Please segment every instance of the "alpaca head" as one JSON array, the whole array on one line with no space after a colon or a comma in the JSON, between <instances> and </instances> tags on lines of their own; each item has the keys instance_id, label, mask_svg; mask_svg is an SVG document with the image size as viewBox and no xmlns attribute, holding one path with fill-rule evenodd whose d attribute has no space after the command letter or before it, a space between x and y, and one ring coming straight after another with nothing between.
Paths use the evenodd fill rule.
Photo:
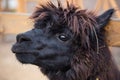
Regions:
<instances>
[{"instance_id":1,"label":"alpaca head","mask_svg":"<svg viewBox=\"0 0 120 80\"><path fill-rule=\"evenodd\" d=\"M63 8L59 2L58 3L58 7L57 7L51 3L49 3L46 5L42 5L41 7L37 7L36 10L30 18L34 20L34 28L31 30L27 32L20 34L17 35L17 41L14 46L13 44L12 50L15 54L18 60L22 63L28 63L36 65L40 67L42 68L40 69L46 70L46 72L42 71L47 74L47 71L53 71L53 72L58 71L64 72L67 71L72 68L78 67L76 64L78 64L82 71L83 67L88 73L89 74L95 66L90 64L96 64L92 62L95 56L96 58L96 55L101 54L99 48L102 46L107 45L105 44L104 35L104 26L108 23L111 16L114 11L115 10L111 9L99 16L95 16L93 12L89 12L86 10L81 10L73 5L68 3L67 8ZM77 68L76 69L75 71L77 71ZM79 65L84 65L82 66ZM82 72L80 73L83 74Z\"/></svg>"}]
</instances>

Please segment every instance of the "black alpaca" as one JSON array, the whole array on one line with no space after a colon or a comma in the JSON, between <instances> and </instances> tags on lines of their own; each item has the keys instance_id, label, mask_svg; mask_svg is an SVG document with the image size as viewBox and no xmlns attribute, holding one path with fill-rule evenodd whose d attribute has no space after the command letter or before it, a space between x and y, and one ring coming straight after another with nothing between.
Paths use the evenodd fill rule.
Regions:
<instances>
[{"instance_id":1,"label":"black alpaca","mask_svg":"<svg viewBox=\"0 0 120 80\"><path fill-rule=\"evenodd\" d=\"M57 7L53 4L50 2L45 5L41 5L41 7L37 7L36 10L30 18L34 20L34 28L28 32L17 35L17 41L15 45L13 46L12 50L15 54L17 58L21 63L32 64L39 66L42 72L46 75L47 75L50 80L120 80L120 73L112 60L112 57L107 45L105 41L105 29L104 29L106 25L109 21L115 9L111 9L99 16L95 16L93 12L89 12L85 10L80 10L80 8L75 7L75 5L67 3L67 8L63 8L59 1L58 3L58 7Z\"/></svg>"}]
</instances>

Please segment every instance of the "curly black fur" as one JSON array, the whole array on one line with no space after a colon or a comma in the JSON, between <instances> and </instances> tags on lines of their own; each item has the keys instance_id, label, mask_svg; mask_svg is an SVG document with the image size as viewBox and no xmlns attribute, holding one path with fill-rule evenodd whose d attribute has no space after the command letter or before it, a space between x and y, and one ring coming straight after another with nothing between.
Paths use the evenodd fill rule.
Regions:
<instances>
[{"instance_id":1,"label":"curly black fur","mask_svg":"<svg viewBox=\"0 0 120 80\"><path fill-rule=\"evenodd\" d=\"M114 11L114 9L111 9L107 11L100 16L96 16L93 12L89 12L86 10L81 10L80 8L76 7L72 4L67 3L67 8L63 8L60 2L58 2L58 7L53 4L53 3L50 2L45 5L41 5L41 7L37 7L36 10L30 18L34 21L34 29L25 33L17 35L17 43L13 46L12 51L15 53L18 60L23 63L30 63L39 66L44 74L47 75L50 80L119 80L120 78L120 73L112 60L112 57L107 45L105 41L105 32L104 28L108 22Z\"/></svg>"}]
</instances>

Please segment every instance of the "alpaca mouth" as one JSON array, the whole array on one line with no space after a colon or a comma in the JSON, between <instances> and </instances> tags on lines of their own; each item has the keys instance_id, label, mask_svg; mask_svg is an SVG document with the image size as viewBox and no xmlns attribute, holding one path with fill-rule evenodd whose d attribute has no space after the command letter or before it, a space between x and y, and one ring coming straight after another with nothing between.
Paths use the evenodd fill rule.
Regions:
<instances>
[{"instance_id":1,"label":"alpaca mouth","mask_svg":"<svg viewBox=\"0 0 120 80\"><path fill-rule=\"evenodd\" d=\"M13 45L11 50L12 50L13 53L20 54L26 54L35 53L36 51L29 49L31 50L27 49L25 51L25 48L20 46L16 44L14 45Z\"/></svg>"},{"instance_id":2,"label":"alpaca mouth","mask_svg":"<svg viewBox=\"0 0 120 80\"><path fill-rule=\"evenodd\" d=\"M16 54L20 53L18 54L23 53L29 52L24 50L23 52L22 48L18 47L15 46L17 45L13 45L12 50L13 53L18 53Z\"/></svg>"},{"instance_id":3,"label":"alpaca mouth","mask_svg":"<svg viewBox=\"0 0 120 80\"><path fill-rule=\"evenodd\" d=\"M36 57L31 54L21 53L17 53L16 55L15 53L17 60L18 60L22 63L26 63L24 64L29 63L33 63L36 58L34 58Z\"/></svg>"},{"instance_id":4,"label":"alpaca mouth","mask_svg":"<svg viewBox=\"0 0 120 80\"><path fill-rule=\"evenodd\" d=\"M35 51L28 50L24 50L26 49L20 47L16 47L16 45L13 45L12 50L13 53L15 53L17 60L18 60L22 63L26 63L24 64L29 63L33 63L33 62L35 59L36 55L37 55Z\"/></svg>"},{"instance_id":5,"label":"alpaca mouth","mask_svg":"<svg viewBox=\"0 0 120 80\"><path fill-rule=\"evenodd\" d=\"M12 52L16 54L33 54L38 53L36 51L26 50L24 50L20 48L16 48L12 47Z\"/></svg>"},{"instance_id":6,"label":"alpaca mouth","mask_svg":"<svg viewBox=\"0 0 120 80\"><path fill-rule=\"evenodd\" d=\"M42 50L44 49L44 45L43 47L39 47L39 46L35 48L32 49L29 45L27 46L23 43L24 44L18 43L17 43L13 45L11 49L13 53L22 54L20 53L24 54L28 54L31 53L31 54L33 53L37 53Z\"/></svg>"}]
</instances>

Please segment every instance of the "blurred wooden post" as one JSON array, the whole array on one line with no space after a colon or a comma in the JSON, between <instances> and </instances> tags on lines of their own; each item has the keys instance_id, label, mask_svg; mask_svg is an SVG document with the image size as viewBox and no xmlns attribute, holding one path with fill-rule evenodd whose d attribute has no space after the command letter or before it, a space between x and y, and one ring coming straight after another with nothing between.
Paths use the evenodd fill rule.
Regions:
<instances>
[{"instance_id":1,"label":"blurred wooden post","mask_svg":"<svg viewBox=\"0 0 120 80\"><path fill-rule=\"evenodd\" d=\"M5 27L3 26L0 27L0 32L1 40L4 41Z\"/></svg>"},{"instance_id":2,"label":"blurred wooden post","mask_svg":"<svg viewBox=\"0 0 120 80\"><path fill-rule=\"evenodd\" d=\"M40 4L43 4L47 2L51 1L53 0L38 0Z\"/></svg>"},{"instance_id":3,"label":"blurred wooden post","mask_svg":"<svg viewBox=\"0 0 120 80\"><path fill-rule=\"evenodd\" d=\"M76 6L82 8L80 9L84 9L83 2L83 0L68 0L69 2L75 4Z\"/></svg>"},{"instance_id":4,"label":"blurred wooden post","mask_svg":"<svg viewBox=\"0 0 120 80\"><path fill-rule=\"evenodd\" d=\"M7 0L5 0L5 6L4 11L9 11L9 1Z\"/></svg>"},{"instance_id":5,"label":"blurred wooden post","mask_svg":"<svg viewBox=\"0 0 120 80\"><path fill-rule=\"evenodd\" d=\"M119 7L118 8L117 4L115 0L98 0L96 4L95 9L97 12L101 9L105 11L106 10L107 10L111 7L115 9L117 9L116 13L115 13L118 18L120 18L120 11L118 11Z\"/></svg>"},{"instance_id":6,"label":"blurred wooden post","mask_svg":"<svg viewBox=\"0 0 120 80\"><path fill-rule=\"evenodd\" d=\"M106 34L107 42L109 46L120 46L120 19L114 20L112 19L106 27ZM117 9L118 9L117 2L116 4L115 0L98 0L96 4L95 8L97 12L102 10L106 11L104 10L107 10L112 7L112 8ZM119 19L120 17L120 11L116 11L115 14Z\"/></svg>"},{"instance_id":7,"label":"blurred wooden post","mask_svg":"<svg viewBox=\"0 0 120 80\"><path fill-rule=\"evenodd\" d=\"M120 19L116 19L118 20L111 20L107 26L106 27L106 34L107 42L109 46L115 46L120 47Z\"/></svg>"},{"instance_id":8,"label":"blurred wooden post","mask_svg":"<svg viewBox=\"0 0 120 80\"><path fill-rule=\"evenodd\" d=\"M73 0L75 5L79 7L81 7L81 9L84 9L83 2L83 0Z\"/></svg>"},{"instance_id":9,"label":"blurred wooden post","mask_svg":"<svg viewBox=\"0 0 120 80\"><path fill-rule=\"evenodd\" d=\"M26 12L26 0L18 0L18 3L17 12L23 13Z\"/></svg>"},{"instance_id":10,"label":"blurred wooden post","mask_svg":"<svg viewBox=\"0 0 120 80\"><path fill-rule=\"evenodd\" d=\"M105 10L109 9L109 4L110 4L108 0L105 0L103 4L103 9Z\"/></svg>"},{"instance_id":11,"label":"blurred wooden post","mask_svg":"<svg viewBox=\"0 0 120 80\"><path fill-rule=\"evenodd\" d=\"M3 0L0 0L0 11L2 11L2 4L1 6L2 2L1 1Z\"/></svg>"},{"instance_id":12,"label":"blurred wooden post","mask_svg":"<svg viewBox=\"0 0 120 80\"><path fill-rule=\"evenodd\" d=\"M120 11L118 11L119 7L118 7L116 2L114 1L116 0L110 0L110 2L113 7L113 8L117 9L116 13L117 17L119 17L120 19Z\"/></svg>"}]
</instances>

